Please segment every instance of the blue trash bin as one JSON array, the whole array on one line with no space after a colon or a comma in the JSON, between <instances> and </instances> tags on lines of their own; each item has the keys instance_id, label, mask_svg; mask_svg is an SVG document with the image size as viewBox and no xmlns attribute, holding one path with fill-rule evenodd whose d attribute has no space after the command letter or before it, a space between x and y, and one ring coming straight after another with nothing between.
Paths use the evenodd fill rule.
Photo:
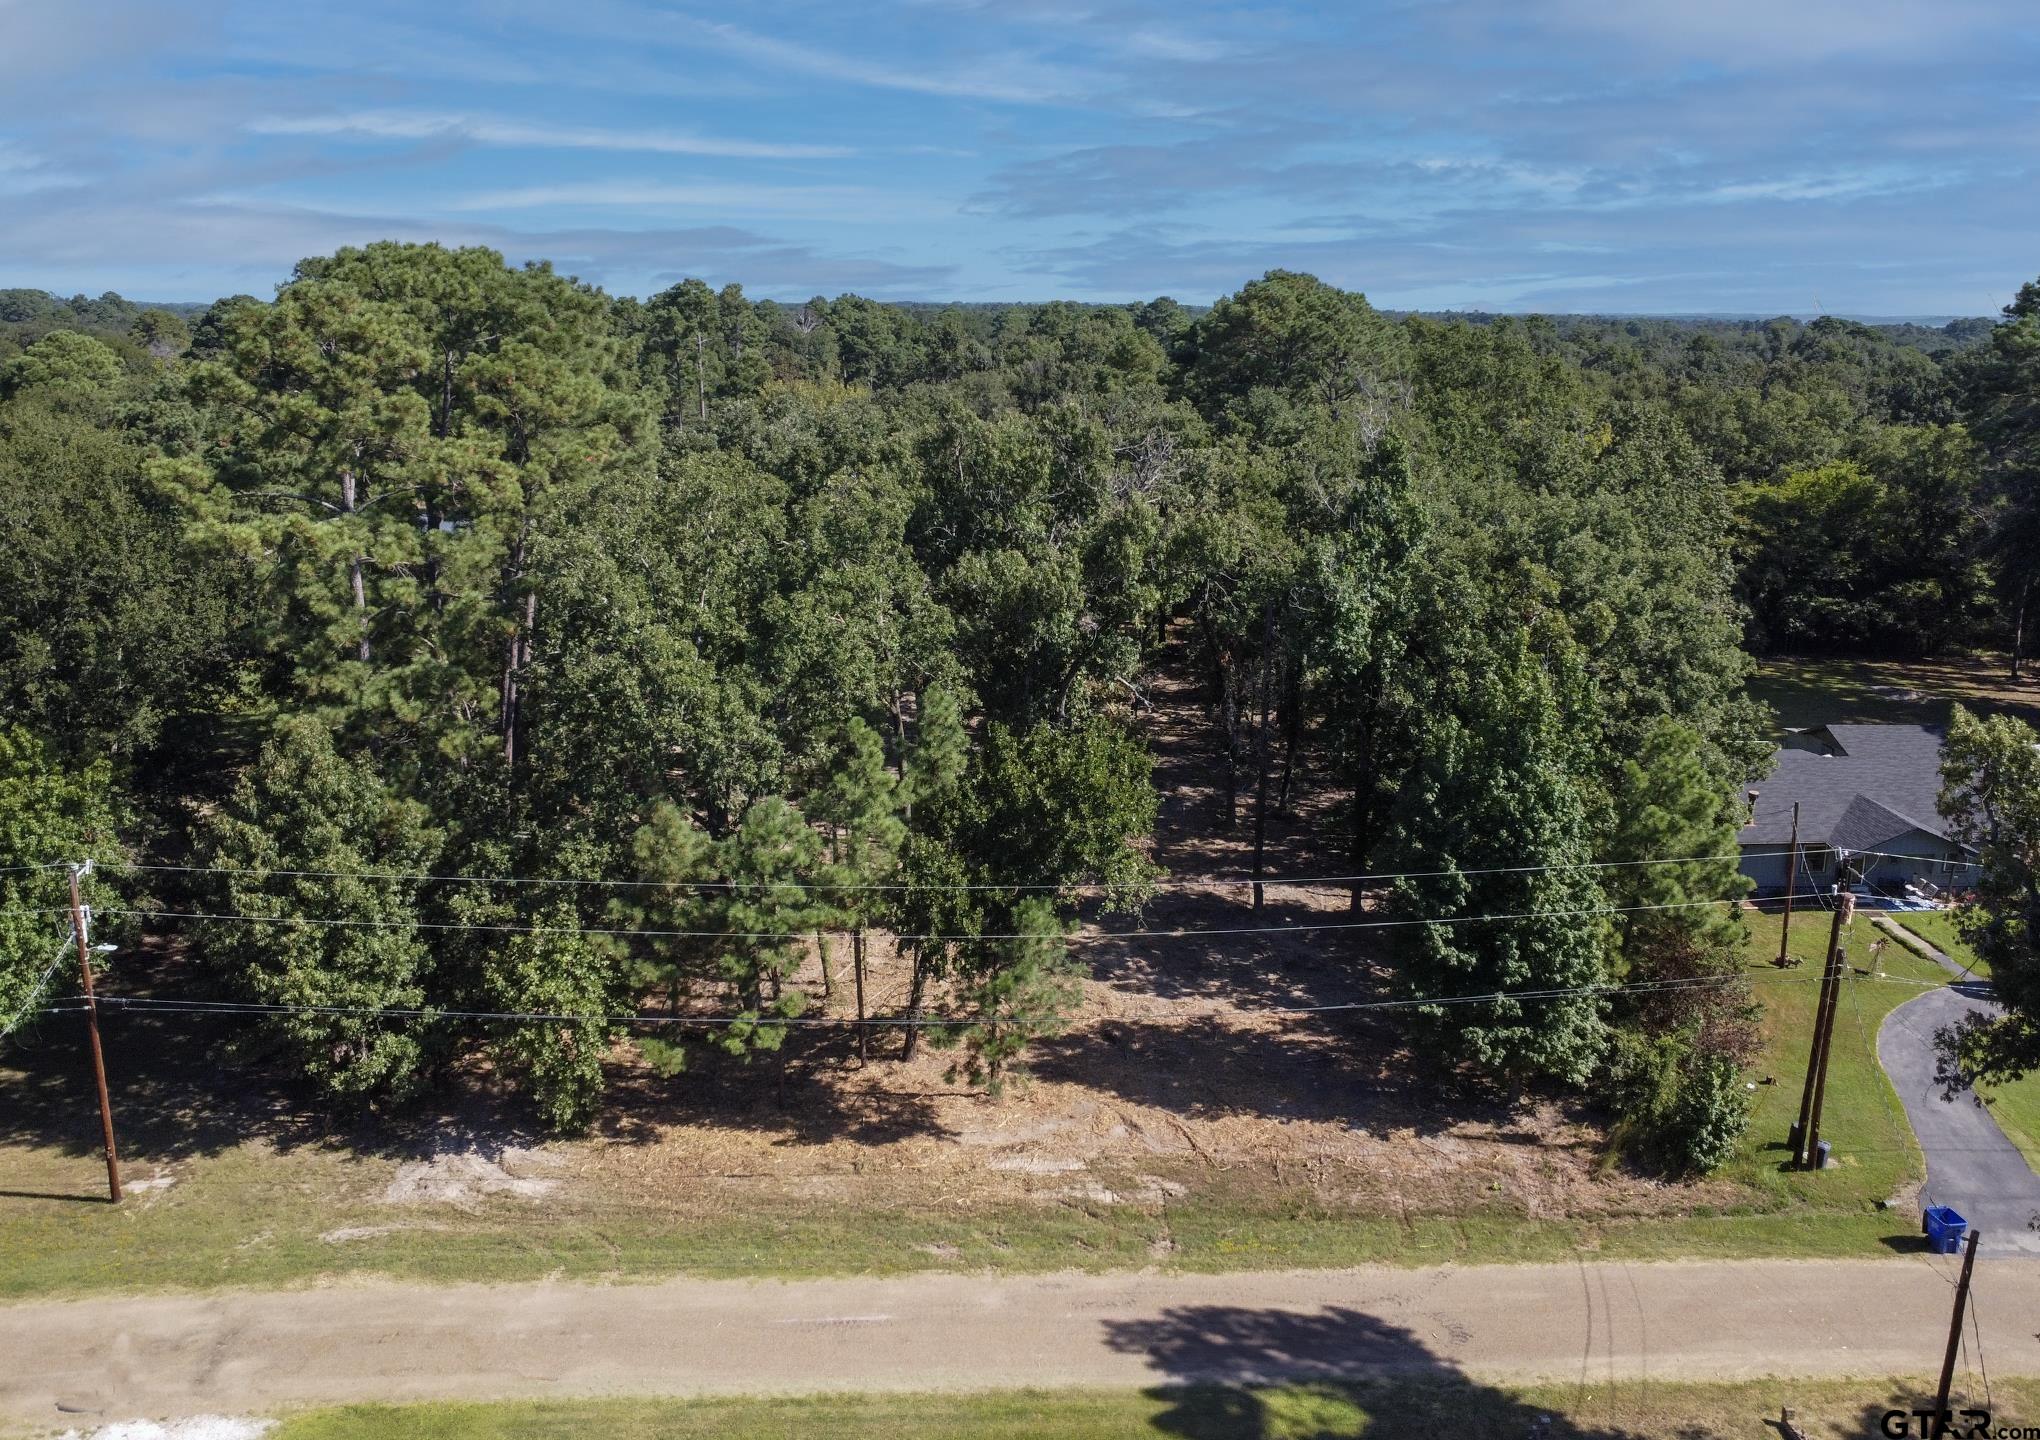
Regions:
<instances>
[{"instance_id":1,"label":"blue trash bin","mask_svg":"<svg viewBox=\"0 0 2040 1440\"><path fill-rule=\"evenodd\" d=\"M1968 1227L1967 1219L1949 1206L1932 1206L1923 1211L1922 1226L1929 1242L1929 1249L1935 1253L1948 1254L1958 1253Z\"/></svg>"}]
</instances>

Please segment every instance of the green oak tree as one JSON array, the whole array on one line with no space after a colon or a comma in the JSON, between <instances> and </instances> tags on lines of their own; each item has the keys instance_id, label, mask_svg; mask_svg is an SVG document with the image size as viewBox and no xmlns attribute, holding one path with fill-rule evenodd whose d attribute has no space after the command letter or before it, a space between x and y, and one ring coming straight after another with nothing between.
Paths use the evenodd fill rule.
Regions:
<instances>
[{"instance_id":1,"label":"green oak tree","mask_svg":"<svg viewBox=\"0 0 2040 1440\"><path fill-rule=\"evenodd\" d=\"M1604 896L1592 870L1588 815L1569 765L1560 703L1575 677L1548 674L1525 633L1504 637L1481 670L1465 675L1449 706L1426 725L1421 761L1404 786L1390 840L1400 868L1416 873L1397 881L1389 902L1389 917L1409 922L1395 931L1407 990L1429 1004L1421 1011L1445 1047L1444 1053L1491 1075L1584 1083L1607 1045L1606 1003L1591 989L1606 981ZM1456 997L1482 997L1479 1003L1451 1004Z\"/></svg>"},{"instance_id":2,"label":"green oak tree","mask_svg":"<svg viewBox=\"0 0 2040 1440\"><path fill-rule=\"evenodd\" d=\"M77 971L76 950L66 941L71 932L66 864L123 859L118 833L118 814L110 766L102 760L74 768L63 767L32 734L14 725L0 725L0 1032L31 1018L23 1012ZM106 903L107 881L96 871L81 882L85 903Z\"/></svg>"},{"instance_id":3,"label":"green oak tree","mask_svg":"<svg viewBox=\"0 0 2040 1440\"><path fill-rule=\"evenodd\" d=\"M225 916L259 917L256 922L203 921L198 934L210 980L232 998L268 1006L305 1007L263 1017L258 1023L314 1085L334 1096L402 1095L421 1085L432 1026L430 988L434 949L421 922L422 881L441 850L442 837L428 822L424 806L391 791L368 758L340 754L326 725L311 715L283 719L221 809L207 820L199 836L199 855L215 887L207 909Z\"/></svg>"},{"instance_id":4,"label":"green oak tree","mask_svg":"<svg viewBox=\"0 0 2040 1440\"><path fill-rule=\"evenodd\" d=\"M1948 1037L1951 1066L1963 1078L2006 1081L2040 1068L2040 732L2012 716L1979 717L1957 705L1944 744L1942 810L1954 820L1954 836L1977 851L1980 867L1977 904L1965 912L1964 937L1990 966L1992 983L2004 1013Z\"/></svg>"}]
</instances>

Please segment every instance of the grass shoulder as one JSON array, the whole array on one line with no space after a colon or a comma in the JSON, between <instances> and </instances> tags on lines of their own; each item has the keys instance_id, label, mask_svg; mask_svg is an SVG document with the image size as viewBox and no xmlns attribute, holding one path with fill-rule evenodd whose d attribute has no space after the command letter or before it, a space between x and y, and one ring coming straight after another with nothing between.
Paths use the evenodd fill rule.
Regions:
<instances>
[{"instance_id":1,"label":"grass shoulder","mask_svg":"<svg viewBox=\"0 0 2040 1440\"><path fill-rule=\"evenodd\" d=\"M1267 1440L1326 1440L1387 1434L1597 1440L1676 1434L1694 1440L1763 1434L1789 1404L1803 1433L1821 1439L1877 1433L1876 1420L1885 1410L1922 1404L1932 1385L1927 1379L1805 1380L1506 1387L1483 1385L1452 1373L1416 1377L1254 1386L1192 1385L1130 1390L1019 1391L756 1398L719 1397L351 1407L288 1416L273 1440L690 1440L694 1437L764 1440L794 1435L828 1435L838 1440L922 1440L966 1436L979 1440L1089 1440L1138 1435ZM1990 1402L2000 1424L2040 1415L2040 1380L1994 1378ZM1964 1393L1959 1403L1984 1403Z\"/></svg>"},{"instance_id":2,"label":"grass shoulder","mask_svg":"<svg viewBox=\"0 0 2040 1440\"><path fill-rule=\"evenodd\" d=\"M1965 967L1979 979L1991 979L1990 965L1968 944L1961 933L1959 912L1952 910L1934 911L1895 912L1886 917L1924 942L1946 955L1958 965Z\"/></svg>"},{"instance_id":3,"label":"grass shoulder","mask_svg":"<svg viewBox=\"0 0 2040 1440\"><path fill-rule=\"evenodd\" d=\"M1885 1016L1927 986L1946 982L1946 971L1895 943L1884 944L1873 963L1869 949L1879 936L1860 913L1843 933L1844 952L1851 968L1839 1001L1823 1109L1822 1135L1833 1143L1835 1162L1829 1170L1813 1174L1786 1168L1788 1132L1797 1117L1830 925L1828 913L1802 911L1792 918L1788 954L1800 963L1788 969L1774 968L1783 921L1774 914L1749 914L1753 985L1762 1004L1763 1049L1753 1073L1757 1090L1750 1129L1741 1152L1725 1171L1762 1205L1871 1214L1924 1176L1924 1162L1897 1096L1877 1059L1876 1036Z\"/></svg>"},{"instance_id":4,"label":"grass shoulder","mask_svg":"<svg viewBox=\"0 0 2040 1440\"><path fill-rule=\"evenodd\" d=\"M1243 1066L1212 1077L1209 1101L1175 1099L1183 1068L1162 1060L1127 1073L1159 1100L1146 1111L1097 1089L1028 1097L996 1111L958 1100L953 1119L894 1145L809 1144L761 1091L755 1136L728 1127L729 1104L654 1132L558 1143L527 1154L536 1171L483 1167L471 1149L440 1153L467 1121L430 1123L418 1135L295 1132L255 1102L208 1092L201 1062L189 1086L160 1081L151 1125L130 1124L131 1196L120 1208L94 1199L96 1126L67 1055L16 1082L33 1102L0 1150L0 1299L102 1292L284 1287L361 1276L432 1282L986 1272L1141 1269L1202 1271L1559 1260L1582 1254L1629 1258L1884 1255L1915 1231L1902 1200L1923 1169L1903 1113L1874 1056L1882 1016L1944 973L1893 944L1879 958L1891 980L1853 979L1843 995L1824 1123L1839 1163L1817 1176L1783 1168L1785 1136L1797 1105L1827 918L1818 912L1795 917L1791 950L1808 963L1774 971L1778 918L1751 916L1752 985L1764 1008L1764 1050L1751 1076L1756 1114L1743 1150L1722 1175L1693 1186L1628 1175L1588 1124L1526 1129L1526 1103L1461 1120L1452 1110L1405 1135L1371 1116L1372 1090L1336 1088L1357 1047L1348 1036L1256 1036L1237 1045L1248 1059L1303 1057L1316 1069L1267 1073ZM1143 1126L1156 1145L1097 1149L1072 1172L1068 1135L1115 1118ZM1297 1107L1296 1073L1334 1099L1311 1125L1286 1123ZM1258 1094L1278 1120L1255 1121L1251 1153L1235 1151L1241 1105ZM1320 1147L1350 1141L1357 1120L1368 1120L1373 1151L1344 1155ZM1867 965L1868 926L1849 938L1852 960ZM420 1199L416 1175L458 1184ZM1161 1149L1193 1125L1206 1138ZM1016 1150L1014 1132L1047 1137ZM151 1093L130 1073L125 1091Z\"/></svg>"}]
</instances>

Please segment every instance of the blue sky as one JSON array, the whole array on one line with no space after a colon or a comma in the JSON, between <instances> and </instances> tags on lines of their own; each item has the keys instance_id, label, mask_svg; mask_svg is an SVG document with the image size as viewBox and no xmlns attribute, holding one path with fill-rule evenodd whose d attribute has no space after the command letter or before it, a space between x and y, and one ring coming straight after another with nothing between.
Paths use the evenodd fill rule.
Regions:
<instances>
[{"instance_id":1,"label":"blue sky","mask_svg":"<svg viewBox=\"0 0 2040 1440\"><path fill-rule=\"evenodd\" d=\"M175 300L272 291L299 257L382 237L488 244L626 293L647 294L689 274L782 298L851 290L881 298L1214 298L1273 266L1306 269L1394 308L1989 314L2040 267L2040 6L2028 0L1430 0L1334 5L1064 0L909 0L864 4L350 0L0 0L0 283Z\"/></svg>"}]
</instances>

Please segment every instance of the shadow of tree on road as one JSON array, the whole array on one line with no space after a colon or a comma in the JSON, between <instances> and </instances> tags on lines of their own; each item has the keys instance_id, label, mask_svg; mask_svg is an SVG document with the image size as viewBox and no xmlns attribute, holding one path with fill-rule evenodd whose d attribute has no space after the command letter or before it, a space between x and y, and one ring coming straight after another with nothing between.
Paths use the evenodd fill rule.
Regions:
<instances>
[{"instance_id":1,"label":"shadow of tree on road","mask_svg":"<svg viewBox=\"0 0 2040 1440\"><path fill-rule=\"evenodd\" d=\"M1105 1321L1106 1343L1116 1351L1139 1354L1172 1383L1149 1393L1170 1406L1151 1420L1160 1433L1200 1440L1328 1440L1333 1437L1474 1436L1536 1437L1540 1440L1643 1440L1638 1431L1588 1426L1470 1378L1416 1333L1361 1311L1337 1306L1314 1312L1223 1306L1187 1306L1169 1310L1155 1318ZM1710 1433L1696 1429L1654 1432L1654 1440ZM1439 1319L1447 1343L1457 1343L1450 1322Z\"/></svg>"}]
</instances>

